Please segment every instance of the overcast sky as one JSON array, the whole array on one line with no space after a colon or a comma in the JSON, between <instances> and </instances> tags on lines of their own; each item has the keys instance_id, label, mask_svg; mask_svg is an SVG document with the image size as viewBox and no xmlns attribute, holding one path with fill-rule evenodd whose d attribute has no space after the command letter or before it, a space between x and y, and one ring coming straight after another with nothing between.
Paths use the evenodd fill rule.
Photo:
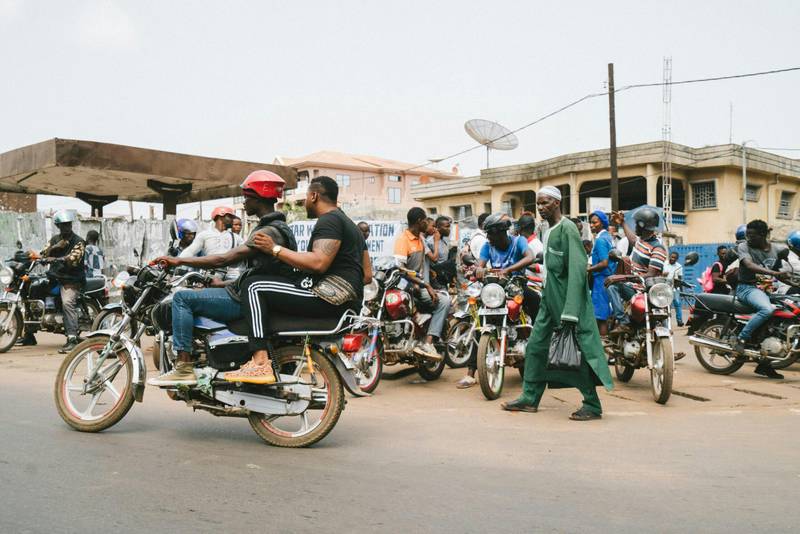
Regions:
<instances>
[{"instance_id":1,"label":"overcast sky","mask_svg":"<svg viewBox=\"0 0 800 534\"><path fill-rule=\"evenodd\" d=\"M217 157L272 162L275 155L297 156L324 149L366 154L419 163L472 146L462 126L470 118L487 118L515 129L585 94L604 90L608 62L615 62L617 85L661 81L663 56L673 57L673 81L799 66L800 1L537 2L533 1L365 1L243 2L159 1L102 2L0 0L0 118L0 152L55 137L94 140ZM753 139L763 147L800 147L799 72L673 88L672 140L696 147L729 142L729 103L734 105L733 140ZM529 162L581 150L608 148L607 101L598 97L520 133L518 150L493 153L492 166ZM659 87L618 94L618 145L658 140L661 136L662 96ZM458 162L464 175L476 174L485 164L485 153L478 150L441 164L443 170ZM63 200L41 197L39 209L64 205ZM178 215L193 216L197 207L183 206ZM118 202L108 211L127 213L127 205ZM73 199L74 206L88 211L87 205ZM800 151L783 154L800 158Z\"/></svg>"}]
</instances>

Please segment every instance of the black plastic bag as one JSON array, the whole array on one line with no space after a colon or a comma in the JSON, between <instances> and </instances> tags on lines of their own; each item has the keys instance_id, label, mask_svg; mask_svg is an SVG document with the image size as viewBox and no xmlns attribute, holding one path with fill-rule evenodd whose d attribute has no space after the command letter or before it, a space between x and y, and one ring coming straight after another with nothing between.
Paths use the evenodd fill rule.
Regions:
<instances>
[{"instance_id":1,"label":"black plastic bag","mask_svg":"<svg viewBox=\"0 0 800 534\"><path fill-rule=\"evenodd\" d=\"M547 365L547 369L552 370L579 371L582 357L575 331L575 323L567 322L553 333L550 345Z\"/></svg>"}]
</instances>

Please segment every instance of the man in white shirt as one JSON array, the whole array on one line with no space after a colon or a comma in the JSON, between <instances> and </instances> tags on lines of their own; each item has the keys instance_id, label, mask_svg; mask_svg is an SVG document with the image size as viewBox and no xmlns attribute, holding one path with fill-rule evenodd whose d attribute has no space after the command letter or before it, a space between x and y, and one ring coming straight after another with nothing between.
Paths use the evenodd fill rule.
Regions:
<instances>
[{"instance_id":1,"label":"man in white shirt","mask_svg":"<svg viewBox=\"0 0 800 534\"><path fill-rule=\"evenodd\" d=\"M679 291L681 285L677 283L683 279L683 266L678 261L680 255L676 252L671 252L668 261L663 268L663 273L674 290L673 307L675 310L676 320L679 327L683 326L681 299Z\"/></svg>"},{"instance_id":2,"label":"man in white shirt","mask_svg":"<svg viewBox=\"0 0 800 534\"><path fill-rule=\"evenodd\" d=\"M478 229L470 238L467 245L472 256L477 260L484 245L487 241L486 233L483 229L483 224L490 213L482 213L478 218Z\"/></svg>"},{"instance_id":3,"label":"man in white shirt","mask_svg":"<svg viewBox=\"0 0 800 534\"><path fill-rule=\"evenodd\" d=\"M235 214L233 208L226 206L220 206L213 210L211 216L214 227L198 233L191 245L182 251L179 257L184 258L202 256L221 255L243 244L243 238L232 231L232 224ZM238 278L241 265L236 265L228 268L224 280L234 280Z\"/></svg>"}]
</instances>

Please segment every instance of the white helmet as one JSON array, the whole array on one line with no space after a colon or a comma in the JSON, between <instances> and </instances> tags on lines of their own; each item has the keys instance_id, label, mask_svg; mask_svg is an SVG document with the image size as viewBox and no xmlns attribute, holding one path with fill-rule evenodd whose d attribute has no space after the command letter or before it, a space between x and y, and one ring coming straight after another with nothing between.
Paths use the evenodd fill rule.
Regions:
<instances>
[{"instance_id":1,"label":"white helmet","mask_svg":"<svg viewBox=\"0 0 800 534\"><path fill-rule=\"evenodd\" d=\"M53 218L54 224L58 225L63 223L74 222L76 219L76 215L74 210L61 210L56 212Z\"/></svg>"}]
</instances>

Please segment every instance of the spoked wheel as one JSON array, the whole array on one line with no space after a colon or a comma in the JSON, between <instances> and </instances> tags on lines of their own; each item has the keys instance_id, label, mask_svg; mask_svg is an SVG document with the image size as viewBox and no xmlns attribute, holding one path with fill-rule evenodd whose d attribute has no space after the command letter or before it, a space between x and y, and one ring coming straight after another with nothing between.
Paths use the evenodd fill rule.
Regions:
<instances>
[{"instance_id":1,"label":"spoked wheel","mask_svg":"<svg viewBox=\"0 0 800 534\"><path fill-rule=\"evenodd\" d=\"M335 368L324 355L312 349L311 354L313 370L309 368L307 358L303 355L303 346L286 346L276 350L273 356L276 360L280 373L297 377L301 382L314 384L311 388L311 402L302 413L282 416L251 412L247 417L253 429L263 440L272 445L293 448L309 446L324 438L335 426L344 408L344 396L342 382Z\"/></svg>"},{"instance_id":2,"label":"spoked wheel","mask_svg":"<svg viewBox=\"0 0 800 534\"><path fill-rule=\"evenodd\" d=\"M481 335L477 351L477 366L478 380L483 394L489 400L495 400L501 395L504 383L504 373L505 369L500 360L501 356L500 351L500 343L498 339L489 333L485 333Z\"/></svg>"},{"instance_id":3,"label":"spoked wheel","mask_svg":"<svg viewBox=\"0 0 800 534\"><path fill-rule=\"evenodd\" d=\"M653 344L652 351L653 367L651 370L651 386L654 399L658 404L666 404L671 395L674 370L674 362L673 347L669 338L660 338Z\"/></svg>"},{"instance_id":4,"label":"spoked wheel","mask_svg":"<svg viewBox=\"0 0 800 534\"><path fill-rule=\"evenodd\" d=\"M101 312L100 308L93 300L87 299L84 302L79 312L79 328L81 332L88 332L93 331L95 321Z\"/></svg>"},{"instance_id":5,"label":"spoked wheel","mask_svg":"<svg viewBox=\"0 0 800 534\"><path fill-rule=\"evenodd\" d=\"M372 361L368 367L363 369L356 365L356 379L361 390L366 393L372 393L377 387L381 380L383 363L382 360L382 348L380 340L378 339ZM365 340L365 346L368 349L371 342L368 336Z\"/></svg>"},{"instance_id":6,"label":"spoked wheel","mask_svg":"<svg viewBox=\"0 0 800 534\"><path fill-rule=\"evenodd\" d=\"M4 310L0 310L0 353L4 353L10 350L15 344L21 333L23 324L22 317L18 311Z\"/></svg>"},{"instance_id":7,"label":"spoked wheel","mask_svg":"<svg viewBox=\"0 0 800 534\"><path fill-rule=\"evenodd\" d=\"M121 420L130 409L134 401L134 396L132 384L133 370L131 357L125 349L120 347L100 364L99 360L109 341L109 336L98 336L86 340L75 347L65 358L58 371L54 390L55 403L60 416L70 427L83 432L97 432L107 429ZM90 382L87 381L99 364L98 376Z\"/></svg>"},{"instance_id":8,"label":"spoked wheel","mask_svg":"<svg viewBox=\"0 0 800 534\"><path fill-rule=\"evenodd\" d=\"M726 375L731 374L740 369L745 362L744 358L738 358L731 353L703 347L695 346L695 354L699 362L705 369L714 374ZM712 320L703 327L696 335L716 340L721 340L725 326L722 321Z\"/></svg>"},{"instance_id":9,"label":"spoked wheel","mask_svg":"<svg viewBox=\"0 0 800 534\"><path fill-rule=\"evenodd\" d=\"M101 310L95 317L91 329L92 331L103 330L108 330L112 329L123 319L124 315L121 309L116 309L114 310ZM124 333L129 339L132 338L137 328L136 322L132 320L129 324Z\"/></svg>"},{"instance_id":10,"label":"spoked wheel","mask_svg":"<svg viewBox=\"0 0 800 534\"><path fill-rule=\"evenodd\" d=\"M471 321L462 320L453 323L448 331L447 338L445 357L446 364L452 368L464 368L468 363L472 353L476 348L474 340L471 335Z\"/></svg>"},{"instance_id":11,"label":"spoked wheel","mask_svg":"<svg viewBox=\"0 0 800 534\"><path fill-rule=\"evenodd\" d=\"M425 358L419 358L416 365L417 371L424 380L429 381L437 380L441 375L446 365L445 360L443 359L438 361Z\"/></svg>"}]
</instances>

